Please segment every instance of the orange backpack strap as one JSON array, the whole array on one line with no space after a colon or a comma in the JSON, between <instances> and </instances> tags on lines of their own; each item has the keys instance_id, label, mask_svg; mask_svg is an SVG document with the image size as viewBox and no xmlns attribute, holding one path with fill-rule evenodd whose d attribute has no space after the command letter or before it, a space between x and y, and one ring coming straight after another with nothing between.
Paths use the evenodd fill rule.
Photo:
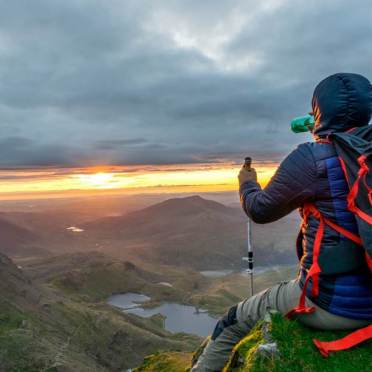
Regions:
<instances>
[{"instance_id":1,"label":"orange backpack strap","mask_svg":"<svg viewBox=\"0 0 372 372\"><path fill-rule=\"evenodd\" d=\"M304 224L306 224L310 214L314 214L315 217L319 219L319 226L316 233L313 250L313 261L311 266L307 273L305 281L300 298L298 306L293 309L288 313L286 315L287 318L291 318L295 314L307 313L311 313L315 311L315 307L306 307L305 300L306 302L306 297L307 289L310 278L312 278L312 294L315 298L319 292L318 279L321 269L318 262L318 258L320 253L321 241L323 237L325 225L324 217L323 217L313 204L305 204L303 208Z\"/></svg>"},{"instance_id":2,"label":"orange backpack strap","mask_svg":"<svg viewBox=\"0 0 372 372\"><path fill-rule=\"evenodd\" d=\"M372 325L359 329L338 340L333 341L329 342L325 342L315 339L313 341L316 346L324 357L328 357L331 351L336 351L345 350L350 348L360 343L372 338Z\"/></svg>"},{"instance_id":3,"label":"orange backpack strap","mask_svg":"<svg viewBox=\"0 0 372 372\"><path fill-rule=\"evenodd\" d=\"M321 242L324 234L325 225L329 226L333 229L357 244L362 245L362 242L360 237L325 218L313 204L305 204L303 210L305 225L310 214L319 220L319 224L314 241L313 254L313 260L312 265L308 271L300 298L298 306L285 315L289 319L295 314L303 314L315 312L315 307L306 307L306 298L307 288L310 278L312 278L312 296L316 298L319 294L319 275L321 271L318 261L321 246ZM372 338L372 325L371 325L351 333L343 338L332 342L324 342L314 339L313 341L323 356L327 357L330 351L344 350L352 347L368 339Z\"/></svg>"},{"instance_id":4,"label":"orange backpack strap","mask_svg":"<svg viewBox=\"0 0 372 372\"><path fill-rule=\"evenodd\" d=\"M304 220L305 225L310 214L319 220L319 224L314 241L313 252L313 261L311 266L307 273L305 281L300 298L298 306L293 309L285 316L290 319L294 314L309 313L315 311L315 307L306 307L305 303L306 299L307 288L310 278L312 278L312 297L317 297L319 294L319 275L321 271L318 260L320 254L321 244L324 233L325 225L327 225L357 244L361 245L362 242L360 237L336 224L324 217L319 211L314 204L305 204L303 208Z\"/></svg>"},{"instance_id":5,"label":"orange backpack strap","mask_svg":"<svg viewBox=\"0 0 372 372\"><path fill-rule=\"evenodd\" d=\"M369 215L356 206L355 200L358 194L360 182L363 180L366 190L367 190L369 202L372 204L372 190L369 186L366 181L366 175L370 172L366 162L367 156L363 155L358 158L358 162L360 166L360 168L357 175L357 179L355 180L354 184L350 186L350 192L347 199L348 205L349 210L354 213L362 219L372 225L372 216ZM339 159L344 173L346 178L348 182L346 167L345 163L341 157Z\"/></svg>"}]
</instances>

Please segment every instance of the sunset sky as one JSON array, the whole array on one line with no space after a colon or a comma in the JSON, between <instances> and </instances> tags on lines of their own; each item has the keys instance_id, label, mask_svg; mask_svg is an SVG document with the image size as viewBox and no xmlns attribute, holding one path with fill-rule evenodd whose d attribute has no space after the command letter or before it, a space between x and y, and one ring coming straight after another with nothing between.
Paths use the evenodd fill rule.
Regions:
<instances>
[{"instance_id":1,"label":"sunset sky","mask_svg":"<svg viewBox=\"0 0 372 372\"><path fill-rule=\"evenodd\" d=\"M294 136L289 129L290 119L309 112L312 91L317 83L329 74L337 72L358 72L372 79L372 15L370 1L328 1L316 1L176 0L64 0L0 1L0 197L78 190L161 190L174 187L178 190L236 190L236 176L242 159L248 155L252 156L259 171L259 180L264 185L273 173L277 165L297 144L311 139L308 134Z\"/></svg>"},{"instance_id":2,"label":"sunset sky","mask_svg":"<svg viewBox=\"0 0 372 372\"><path fill-rule=\"evenodd\" d=\"M86 194L87 191L96 191L110 193L119 191L125 193L152 192L180 192L201 191L205 192L228 191L237 190L237 176L240 167L235 164L191 164L159 166L105 166L61 169L55 168L43 168L27 170L2 170L1 175L0 197L4 199L13 199L24 196L28 198L57 195L73 196ZM258 174L261 183L265 185L275 170L276 164L265 163L258 166Z\"/></svg>"}]
</instances>

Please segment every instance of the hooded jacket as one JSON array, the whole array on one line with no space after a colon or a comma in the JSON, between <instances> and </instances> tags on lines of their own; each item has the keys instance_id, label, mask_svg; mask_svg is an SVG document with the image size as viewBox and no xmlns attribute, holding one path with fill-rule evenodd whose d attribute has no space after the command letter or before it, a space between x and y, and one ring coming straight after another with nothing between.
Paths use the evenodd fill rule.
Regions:
<instances>
[{"instance_id":1,"label":"hooded jacket","mask_svg":"<svg viewBox=\"0 0 372 372\"><path fill-rule=\"evenodd\" d=\"M358 229L354 214L347 209L347 197L349 190L340 163L333 145L325 140L330 133L346 131L354 127L367 126L371 117L372 101L372 88L370 82L361 75L340 73L325 78L315 89L312 101L312 107L315 119L314 134L315 142L299 145L281 164L267 186L263 190L257 182L251 181L241 184L240 195L243 208L248 216L256 223L267 223L277 220L298 208L302 215L302 206L306 203L313 203L324 216L347 230L358 234ZM333 314L355 319L372 319L372 278L364 260L364 249L326 225L321 246L319 261L322 271L319 278L319 296L311 298L311 279L306 295L319 306ZM307 272L312 264L314 240L320 222L310 214L306 225L302 225L296 244L298 257L300 261L299 281L302 288Z\"/></svg>"}]
</instances>

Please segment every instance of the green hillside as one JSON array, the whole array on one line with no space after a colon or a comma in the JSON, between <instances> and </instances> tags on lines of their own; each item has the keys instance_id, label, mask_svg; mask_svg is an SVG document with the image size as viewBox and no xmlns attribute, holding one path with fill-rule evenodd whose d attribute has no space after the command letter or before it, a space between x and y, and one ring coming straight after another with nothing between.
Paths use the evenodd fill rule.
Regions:
<instances>
[{"instance_id":1,"label":"green hillside","mask_svg":"<svg viewBox=\"0 0 372 372\"><path fill-rule=\"evenodd\" d=\"M313 344L312 339L317 338L324 340L333 340L343 336L348 332L335 332L315 331L305 327L297 322L284 319L279 315L274 314L269 328L271 336L278 346L279 353L274 356L266 356L256 352L259 345L265 343L263 328L263 323L258 324L254 330L237 345L228 363L223 372L242 372L246 371L253 372L281 372L285 371L298 372L365 372L372 370L372 342L367 342L350 350L331 354L328 358L323 358ZM192 354L167 352L154 354L146 358L142 366L134 371L138 372L183 372L189 368Z\"/></svg>"},{"instance_id":2,"label":"green hillside","mask_svg":"<svg viewBox=\"0 0 372 372\"><path fill-rule=\"evenodd\" d=\"M159 350L190 351L201 341L197 336L181 334L173 334L164 330L156 317L145 319L121 312L102 302L94 302L88 297L90 286L79 296L68 290L61 290L51 282L33 281L8 258L0 253L0 372L52 372L63 371L96 372L121 371L141 363L144 356ZM126 263L120 264L123 286L132 285L130 281L140 279L133 273L134 267ZM99 288L94 297L98 297L105 288ZM145 281L147 280L141 271L136 272ZM102 261L98 267L104 266ZM117 272L112 270L114 277ZM63 259L58 259L60 265ZM72 279L76 276L72 273Z\"/></svg>"}]
</instances>

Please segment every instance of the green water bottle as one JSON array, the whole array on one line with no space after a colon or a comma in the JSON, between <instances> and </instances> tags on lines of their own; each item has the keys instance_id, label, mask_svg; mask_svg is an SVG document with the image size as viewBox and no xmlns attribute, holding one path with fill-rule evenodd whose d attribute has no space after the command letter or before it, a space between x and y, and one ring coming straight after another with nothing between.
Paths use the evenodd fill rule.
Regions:
<instances>
[{"instance_id":1,"label":"green water bottle","mask_svg":"<svg viewBox=\"0 0 372 372\"><path fill-rule=\"evenodd\" d=\"M313 115L307 114L309 115L294 118L291 122L291 128L294 133L299 133L303 132L312 131L313 128L315 123Z\"/></svg>"}]
</instances>

